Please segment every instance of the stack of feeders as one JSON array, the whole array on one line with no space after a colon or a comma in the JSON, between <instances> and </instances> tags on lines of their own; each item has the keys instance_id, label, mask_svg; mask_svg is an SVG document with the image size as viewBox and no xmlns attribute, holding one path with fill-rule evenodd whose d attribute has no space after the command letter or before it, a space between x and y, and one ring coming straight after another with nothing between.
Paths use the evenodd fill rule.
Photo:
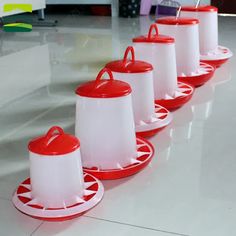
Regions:
<instances>
[{"instance_id":1,"label":"stack of feeders","mask_svg":"<svg viewBox=\"0 0 236 236\"><path fill-rule=\"evenodd\" d=\"M13 196L13 203L18 210L32 217L43 220L54 221L58 221L67 220L79 216L92 208L102 200L104 189L100 181L88 174L83 174L80 152L80 142L76 137L64 133L63 129L59 127L52 127L45 136L39 137L31 141L28 146L30 159L30 177L20 184Z\"/></svg>"},{"instance_id":2,"label":"stack of feeders","mask_svg":"<svg viewBox=\"0 0 236 236\"><path fill-rule=\"evenodd\" d=\"M206 63L200 62L199 41L199 33L198 28L199 22L197 19L189 18L169 17L161 18L156 21L160 31L164 34L169 35L175 38L176 46L177 71L179 81L189 83L197 87L202 85L206 82L213 76L215 69L216 68Z\"/></svg>"},{"instance_id":3,"label":"stack of feeders","mask_svg":"<svg viewBox=\"0 0 236 236\"><path fill-rule=\"evenodd\" d=\"M170 110L178 108L190 100L193 94L194 89L191 85L181 82L177 82L176 60L175 49L175 42L174 38L167 36L158 34L158 29L156 24L152 24L150 28L147 36L140 36L133 39L135 49L136 57L139 60L146 61L153 65L154 79L154 91L155 103L161 105Z\"/></svg>"},{"instance_id":4,"label":"stack of feeders","mask_svg":"<svg viewBox=\"0 0 236 236\"><path fill-rule=\"evenodd\" d=\"M170 112L165 108L159 105L154 103L153 75L153 68L151 64L141 61L135 60L135 55L133 47L128 47L125 52L123 60L114 61L107 64L106 67L112 71L115 78L131 85L132 91L132 99L134 115L135 122L136 134L143 137L149 137L155 134L162 129L168 125L172 120L172 116ZM131 53L131 58L132 59L128 60L129 53Z\"/></svg>"},{"instance_id":5,"label":"stack of feeders","mask_svg":"<svg viewBox=\"0 0 236 236\"><path fill-rule=\"evenodd\" d=\"M232 56L232 52L228 48L218 45L218 8L211 6L186 6L182 8L181 15L184 17L190 17L195 18L199 20L199 32L200 54L200 58L202 62L208 63L217 67L221 66L224 63Z\"/></svg>"},{"instance_id":6,"label":"stack of feeders","mask_svg":"<svg viewBox=\"0 0 236 236\"><path fill-rule=\"evenodd\" d=\"M130 85L122 81L114 80L112 72L105 67L98 75L95 81L88 82L78 87L76 91L77 96L76 111L76 136L80 137L81 143L81 150L84 170L101 179L116 179L135 174L148 165L154 154L154 148L149 142L141 138L136 138L131 95L131 89ZM106 72L110 79L103 80L101 79Z\"/></svg>"}]
</instances>

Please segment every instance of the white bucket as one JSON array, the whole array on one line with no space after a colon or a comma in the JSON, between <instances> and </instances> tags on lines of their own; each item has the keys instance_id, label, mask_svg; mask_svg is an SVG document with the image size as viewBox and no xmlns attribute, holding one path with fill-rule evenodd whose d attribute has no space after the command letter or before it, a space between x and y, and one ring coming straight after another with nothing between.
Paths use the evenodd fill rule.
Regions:
<instances>
[{"instance_id":1,"label":"white bucket","mask_svg":"<svg viewBox=\"0 0 236 236\"><path fill-rule=\"evenodd\" d=\"M83 197L84 193L84 183L80 152L80 145L79 140L75 137L64 133L63 129L59 127L52 127L46 135L33 140L29 144L30 168L30 174L32 193L32 198L46 208L59 208L77 203L77 197Z\"/></svg>"},{"instance_id":2,"label":"white bucket","mask_svg":"<svg viewBox=\"0 0 236 236\"><path fill-rule=\"evenodd\" d=\"M136 129L138 132L137 127L144 123L150 122L155 116L154 92L153 85L153 67L148 63L141 61L135 60L135 53L133 47L128 47L125 52L124 59L122 60L111 62L106 65L106 68L110 69L113 73L113 76L117 79L123 81L131 85L132 91L132 100ZM131 60L128 60L129 53L131 53Z\"/></svg>"},{"instance_id":3,"label":"white bucket","mask_svg":"<svg viewBox=\"0 0 236 236\"><path fill-rule=\"evenodd\" d=\"M156 22L161 33L168 35L175 38L176 45L176 49L177 69L178 76L182 77L183 76L191 76L195 74L199 70L200 64L199 40L199 32L198 28L199 22L197 19L189 18L175 18L169 17L167 18L160 18Z\"/></svg>"},{"instance_id":4,"label":"white bucket","mask_svg":"<svg viewBox=\"0 0 236 236\"><path fill-rule=\"evenodd\" d=\"M194 7L187 7L187 6L182 8L181 12L181 16L184 17L188 17L195 18L199 20L199 33L200 53L202 55L207 55L208 53L216 50L218 46L218 9L212 6L200 6L196 8Z\"/></svg>"},{"instance_id":5,"label":"white bucket","mask_svg":"<svg viewBox=\"0 0 236 236\"><path fill-rule=\"evenodd\" d=\"M147 36L140 36L133 39L133 43L135 48L136 58L139 60L145 61L149 63L153 66L154 79L154 95L156 100L166 99L167 96L174 96L175 92L177 89L177 78L176 63L175 46L174 39L168 36L159 35L157 26L154 23L150 28Z\"/></svg>"},{"instance_id":6,"label":"white bucket","mask_svg":"<svg viewBox=\"0 0 236 236\"><path fill-rule=\"evenodd\" d=\"M78 87L76 91L77 95L76 112L76 127L75 132L77 137L80 137L83 166L87 168L95 167L101 169L115 169L126 166L132 163L132 159L137 157L136 142L135 129L132 105L131 92L131 88L127 83L113 79L113 75L111 71L105 68L98 75L95 81L86 83ZM101 80L104 73L108 73L110 80Z\"/></svg>"}]
</instances>

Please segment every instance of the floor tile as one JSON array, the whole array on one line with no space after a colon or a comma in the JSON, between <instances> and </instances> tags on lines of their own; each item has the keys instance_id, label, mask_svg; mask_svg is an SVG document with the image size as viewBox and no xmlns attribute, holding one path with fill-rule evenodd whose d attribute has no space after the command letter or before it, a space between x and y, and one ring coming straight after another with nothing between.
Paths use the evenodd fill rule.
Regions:
<instances>
[{"instance_id":1,"label":"floor tile","mask_svg":"<svg viewBox=\"0 0 236 236\"><path fill-rule=\"evenodd\" d=\"M133 235L137 236L141 236L145 235L150 236L177 236L180 234L174 234L166 232L162 232L154 230L141 228L133 226L125 225L117 223L106 221L85 217L81 217L81 218L66 222L60 223L48 223L44 222L40 227L32 236L42 236L46 235L49 236L56 235L61 236L72 235L96 236L100 235L107 236L113 235L114 236L129 236Z\"/></svg>"},{"instance_id":2,"label":"floor tile","mask_svg":"<svg viewBox=\"0 0 236 236\"><path fill-rule=\"evenodd\" d=\"M36 220L25 215L17 211L14 207L11 201L5 200L0 199L0 210L1 208L0 215L0 225L1 223L0 231L0 235L9 236L15 235L24 236L29 236L41 223L41 221Z\"/></svg>"}]
</instances>

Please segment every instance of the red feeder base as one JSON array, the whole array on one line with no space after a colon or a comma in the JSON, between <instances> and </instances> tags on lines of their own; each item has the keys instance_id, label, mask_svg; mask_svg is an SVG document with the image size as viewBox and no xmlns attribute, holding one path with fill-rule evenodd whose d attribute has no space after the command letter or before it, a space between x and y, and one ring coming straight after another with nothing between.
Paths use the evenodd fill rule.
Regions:
<instances>
[{"instance_id":1,"label":"red feeder base","mask_svg":"<svg viewBox=\"0 0 236 236\"><path fill-rule=\"evenodd\" d=\"M201 55L200 58L201 62L203 62L211 65L217 68L218 68L223 64L229 59L233 56L233 53L227 48L223 46L218 46L213 52L209 52L209 54L207 55Z\"/></svg>"},{"instance_id":2,"label":"red feeder base","mask_svg":"<svg viewBox=\"0 0 236 236\"><path fill-rule=\"evenodd\" d=\"M215 67L218 68L220 67L229 60L228 57L227 59L213 60L201 60L201 62L206 63Z\"/></svg>"},{"instance_id":3,"label":"red feeder base","mask_svg":"<svg viewBox=\"0 0 236 236\"><path fill-rule=\"evenodd\" d=\"M133 175L137 173L143 169L149 164L152 159L154 155L154 148L152 144L143 138L137 137L137 150L138 156L135 160L134 164L124 167L120 169L102 170L99 169L95 167L93 168L88 168L84 167L84 171L90 174L91 174L97 178L103 180L107 180L118 179L126 177Z\"/></svg>"},{"instance_id":4,"label":"red feeder base","mask_svg":"<svg viewBox=\"0 0 236 236\"><path fill-rule=\"evenodd\" d=\"M84 195L82 198L78 197L77 202L73 205L67 206L63 206L60 208L48 208L39 203L38 199L32 197L31 190L31 185L30 178L26 179L25 181L20 184L13 196L12 200L15 207L22 213L37 219L47 221L63 221L72 219L82 215L89 210L96 206L101 200L104 194L104 190L103 186L99 180L92 176L84 172L84 184L85 186Z\"/></svg>"},{"instance_id":5,"label":"red feeder base","mask_svg":"<svg viewBox=\"0 0 236 236\"><path fill-rule=\"evenodd\" d=\"M136 132L136 135L139 136L140 136L144 138L149 138L155 135L167 126L167 125L161 128L158 128L153 130L142 132Z\"/></svg>"},{"instance_id":6,"label":"red feeder base","mask_svg":"<svg viewBox=\"0 0 236 236\"><path fill-rule=\"evenodd\" d=\"M196 87L198 87L202 85L212 78L212 75L213 77L215 71L215 67L211 65L201 62L200 61L200 65L199 72L192 76L180 76L179 75L178 80L182 82L188 83Z\"/></svg>"},{"instance_id":7,"label":"red feeder base","mask_svg":"<svg viewBox=\"0 0 236 236\"><path fill-rule=\"evenodd\" d=\"M144 138L148 138L153 136L159 132L163 129L168 125L171 123L172 119L172 114L165 108L156 103L155 104L155 112L157 120L155 122L158 127L152 128L154 129L138 131L136 133L137 136L140 136Z\"/></svg>"},{"instance_id":8,"label":"red feeder base","mask_svg":"<svg viewBox=\"0 0 236 236\"><path fill-rule=\"evenodd\" d=\"M192 85L185 83L179 81L178 84L178 88L177 93L178 91L178 96L176 96L172 98L169 99L155 100L155 103L159 104L169 110L173 110L177 109L182 106L189 101L192 97L194 91L194 87Z\"/></svg>"}]
</instances>

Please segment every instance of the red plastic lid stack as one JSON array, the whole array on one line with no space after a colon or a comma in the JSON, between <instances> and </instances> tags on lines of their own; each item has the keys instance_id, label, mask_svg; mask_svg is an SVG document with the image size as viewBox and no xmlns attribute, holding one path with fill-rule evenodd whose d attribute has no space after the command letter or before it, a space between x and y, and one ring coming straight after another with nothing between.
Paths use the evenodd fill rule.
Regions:
<instances>
[{"instance_id":1,"label":"red plastic lid stack","mask_svg":"<svg viewBox=\"0 0 236 236\"><path fill-rule=\"evenodd\" d=\"M112 98L125 96L130 94L132 90L130 86L126 83L118 80L114 80L112 72L109 69L105 68L101 70L97 77L95 81L93 81L80 85L76 90L76 94L80 96L86 97L97 98ZM106 73L108 74L110 79L108 80L102 80L102 76L105 72Z\"/></svg>"},{"instance_id":2,"label":"red plastic lid stack","mask_svg":"<svg viewBox=\"0 0 236 236\"><path fill-rule=\"evenodd\" d=\"M61 127L55 126L48 131L46 135L36 138L29 142L28 147L29 151L41 155L61 155L69 153L74 151L80 147L80 143L78 139L74 136L64 133L63 129Z\"/></svg>"}]
</instances>

